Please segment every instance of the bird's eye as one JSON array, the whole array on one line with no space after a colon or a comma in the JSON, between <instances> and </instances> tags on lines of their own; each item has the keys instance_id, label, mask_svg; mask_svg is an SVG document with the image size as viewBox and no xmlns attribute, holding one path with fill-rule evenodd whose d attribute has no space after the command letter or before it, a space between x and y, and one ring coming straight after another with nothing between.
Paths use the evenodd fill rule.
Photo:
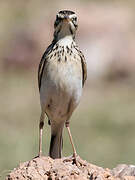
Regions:
<instances>
[{"instance_id":1,"label":"bird's eye","mask_svg":"<svg viewBox=\"0 0 135 180\"><path fill-rule=\"evenodd\" d=\"M56 21L61 21L62 19L63 18L57 15L56 17Z\"/></svg>"},{"instance_id":2,"label":"bird's eye","mask_svg":"<svg viewBox=\"0 0 135 180\"><path fill-rule=\"evenodd\" d=\"M58 15L56 15L56 22L59 18Z\"/></svg>"},{"instance_id":3,"label":"bird's eye","mask_svg":"<svg viewBox=\"0 0 135 180\"><path fill-rule=\"evenodd\" d=\"M77 21L77 17L73 17L73 20L76 21Z\"/></svg>"},{"instance_id":4,"label":"bird's eye","mask_svg":"<svg viewBox=\"0 0 135 180\"><path fill-rule=\"evenodd\" d=\"M54 28L55 27L59 24L62 19L62 18L57 15L56 14L56 19L54 24Z\"/></svg>"},{"instance_id":5,"label":"bird's eye","mask_svg":"<svg viewBox=\"0 0 135 180\"><path fill-rule=\"evenodd\" d=\"M72 22L76 29L77 29L78 25L77 24L77 17L73 17L72 20Z\"/></svg>"}]
</instances>

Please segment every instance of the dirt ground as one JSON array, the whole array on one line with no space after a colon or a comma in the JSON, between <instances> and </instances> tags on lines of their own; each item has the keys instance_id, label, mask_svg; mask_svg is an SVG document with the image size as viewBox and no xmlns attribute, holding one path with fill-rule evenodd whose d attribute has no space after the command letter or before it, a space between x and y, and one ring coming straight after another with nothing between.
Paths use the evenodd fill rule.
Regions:
<instances>
[{"instance_id":1,"label":"dirt ground","mask_svg":"<svg viewBox=\"0 0 135 180\"><path fill-rule=\"evenodd\" d=\"M35 158L29 161L22 163L9 174L6 178L6 180L57 180L88 180L86 179L95 180L112 180L117 179L117 180L121 179L126 180L131 180L135 179L135 166L133 165L127 165L123 164L118 166L112 170L108 169L109 168L104 169L95 165L91 164L86 161L81 159L78 155L78 158L77 156L78 166L75 164L72 157L64 157L61 159L54 159L56 160L44 156L40 158Z\"/></svg>"}]
</instances>

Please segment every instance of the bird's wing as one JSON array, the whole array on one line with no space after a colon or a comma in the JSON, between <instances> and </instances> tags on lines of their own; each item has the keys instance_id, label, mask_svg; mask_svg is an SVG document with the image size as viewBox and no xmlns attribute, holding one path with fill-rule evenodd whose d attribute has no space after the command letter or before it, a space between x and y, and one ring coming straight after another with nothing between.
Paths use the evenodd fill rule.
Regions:
<instances>
[{"instance_id":1,"label":"bird's wing","mask_svg":"<svg viewBox=\"0 0 135 180\"><path fill-rule=\"evenodd\" d=\"M77 50L81 59L82 69L82 78L83 76L82 80L82 84L84 87L84 84L87 78L87 66L85 58L83 54L77 46L76 45L76 50Z\"/></svg>"},{"instance_id":2,"label":"bird's wing","mask_svg":"<svg viewBox=\"0 0 135 180\"><path fill-rule=\"evenodd\" d=\"M82 70L83 78L82 83L84 87L84 84L87 78L87 66L85 58L83 54L81 56Z\"/></svg>"},{"instance_id":3,"label":"bird's wing","mask_svg":"<svg viewBox=\"0 0 135 180\"><path fill-rule=\"evenodd\" d=\"M47 60L47 58L50 53L52 48L53 48L54 44L52 44L49 46L48 47L44 53L39 64L38 71L38 82L39 92L41 87L41 82L43 73Z\"/></svg>"},{"instance_id":4,"label":"bird's wing","mask_svg":"<svg viewBox=\"0 0 135 180\"><path fill-rule=\"evenodd\" d=\"M42 74L43 76L43 71L45 67L46 62L46 58L45 55L46 57L45 53L44 53L39 64L38 71L38 83L39 91L40 91L41 84Z\"/></svg>"}]
</instances>

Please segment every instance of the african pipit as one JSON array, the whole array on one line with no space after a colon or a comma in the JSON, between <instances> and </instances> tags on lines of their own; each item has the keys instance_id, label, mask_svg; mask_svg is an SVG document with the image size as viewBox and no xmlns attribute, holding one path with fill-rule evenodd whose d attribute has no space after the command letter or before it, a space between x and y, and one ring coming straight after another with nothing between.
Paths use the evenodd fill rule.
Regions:
<instances>
[{"instance_id":1,"label":"african pipit","mask_svg":"<svg viewBox=\"0 0 135 180\"><path fill-rule=\"evenodd\" d=\"M39 65L38 76L38 82L40 95L41 109L41 114L39 128L40 132L39 139L39 156L43 155L42 154L42 134L44 123L44 118L45 114L47 115L49 124L51 125L51 138L49 154L51 158L61 158L62 140L62 135L64 124L67 128L70 140L73 150L73 156L76 161L76 151L73 142L69 126L70 118L73 112L79 103L81 97L82 91L85 81L87 77L87 71L86 62L84 57L82 53L79 49L75 42L75 36L78 25L77 22L77 17L75 13L67 10L63 10L56 15L56 19L54 25L54 30L55 28L53 40L51 44L47 49L43 55L41 61Z\"/></svg>"}]
</instances>

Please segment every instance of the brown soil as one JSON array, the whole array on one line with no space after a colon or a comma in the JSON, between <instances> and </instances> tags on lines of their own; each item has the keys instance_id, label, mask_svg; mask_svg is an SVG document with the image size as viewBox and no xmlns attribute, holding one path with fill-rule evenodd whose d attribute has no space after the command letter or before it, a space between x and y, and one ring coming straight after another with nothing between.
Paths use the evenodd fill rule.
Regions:
<instances>
[{"instance_id":1,"label":"brown soil","mask_svg":"<svg viewBox=\"0 0 135 180\"><path fill-rule=\"evenodd\" d=\"M86 179L93 180L112 180L116 179L117 180L121 179L126 180L135 180L135 166L131 165L118 165L115 169L111 170L107 168L105 169L89 163L87 161L83 160L78 156L77 159L79 165L78 168L74 162L72 157L65 157L61 159L55 159L55 160L48 157L35 158L29 161L22 163L16 168L8 175L7 174L6 180L56 180L88 180Z\"/></svg>"}]
</instances>

